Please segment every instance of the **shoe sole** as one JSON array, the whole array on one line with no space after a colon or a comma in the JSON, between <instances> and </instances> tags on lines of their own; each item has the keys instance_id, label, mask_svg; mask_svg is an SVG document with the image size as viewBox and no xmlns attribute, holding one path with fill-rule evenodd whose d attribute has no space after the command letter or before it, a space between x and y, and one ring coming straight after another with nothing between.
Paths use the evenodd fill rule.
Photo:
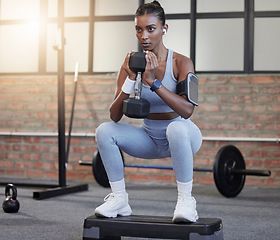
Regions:
<instances>
[{"instance_id":1,"label":"shoe sole","mask_svg":"<svg viewBox=\"0 0 280 240\"><path fill-rule=\"evenodd\" d=\"M94 213L97 217L106 218L113 218L119 216L129 216L133 213L132 212L130 207L126 207L118 211L118 213L110 214L102 213L98 211L95 211Z\"/></svg>"},{"instance_id":2,"label":"shoe sole","mask_svg":"<svg viewBox=\"0 0 280 240\"><path fill-rule=\"evenodd\" d=\"M193 223L197 221L197 219L194 221L189 220L185 218L176 218L171 221L174 223L183 223L181 222L189 223Z\"/></svg>"},{"instance_id":3,"label":"shoe sole","mask_svg":"<svg viewBox=\"0 0 280 240\"><path fill-rule=\"evenodd\" d=\"M198 220L198 216L196 215L194 219L189 219L182 216L173 217L172 222L174 223L178 223L182 222L191 223L196 222Z\"/></svg>"}]
</instances>

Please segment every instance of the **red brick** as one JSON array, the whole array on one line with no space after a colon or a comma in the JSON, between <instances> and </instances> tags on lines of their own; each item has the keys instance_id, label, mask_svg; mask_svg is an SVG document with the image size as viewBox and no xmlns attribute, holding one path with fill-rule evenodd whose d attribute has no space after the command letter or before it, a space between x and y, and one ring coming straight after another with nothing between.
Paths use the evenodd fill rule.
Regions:
<instances>
[{"instance_id":1,"label":"red brick","mask_svg":"<svg viewBox=\"0 0 280 240\"><path fill-rule=\"evenodd\" d=\"M22 142L22 138L17 136L6 136L4 139L5 142L8 143L21 143Z\"/></svg>"},{"instance_id":2,"label":"red brick","mask_svg":"<svg viewBox=\"0 0 280 240\"><path fill-rule=\"evenodd\" d=\"M66 178L69 179L84 179L86 175L86 173L84 172L69 172L69 170L66 174Z\"/></svg>"},{"instance_id":3,"label":"red brick","mask_svg":"<svg viewBox=\"0 0 280 240\"><path fill-rule=\"evenodd\" d=\"M0 142L0 151L10 151L12 149L12 145L4 144Z\"/></svg>"},{"instance_id":4,"label":"red brick","mask_svg":"<svg viewBox=\"0 0 280 240\"><path fill-rule=\"evenodd\" d=\"M236 84L241 85L250 83L250 77L232 77L231 79L230 77L230 81L232 84Z\"/></svg>"},{"instance_id":5,"label":"red brick","mask_svg":"<svg viewBox=\"0 0 280 240\"><path fill-rule=\"evenodd\" d=\"M36 161L37 160L41 160L41 154L37 153L24 153L23 155L23 159L28 160L32 160Z\"/></svg>"},{"instance_id":6,"label":"red brick","mask_svg":"<svg viewBox=\"0 0 280 240\"><path fill-rule=\"evenodd\" d=\"M150 180L153 182L168 182L170 183L172 181L173 177L168 175L152 175Z\"/></svg>"},{"instance_id":7,"label":"red brick","mask_svg":"<svg viewBox=\"0 0 280 240\"><path fill-rule=\"evenodd\" d=\"M138 169L136 168L125 167L125 172L128 174L133 173L137 173L138 171Z\"/></svg>"},{"instance_id":8,"label":"red brick","mask_svg":"<svg viewBox=\"0 0 280 240\"><path fill-rule=\"evenodd\" d=\"M210 159L208 158L196 158L195 156L194 161L194 166L202 166L200 165L205 166L211 165L210 164Z\"/></svg>"},{"instance_id":9,"label":"red brick","mask_svg":"<svg viewBox=\"0 0 280 240\"><path fill-rule=\"evenodd\" d=\"M14 167L15 162L13 161L4 160L0 160L0 167L3 168L10 168Z\"/></svg>"},{"instance_id":10,"label":"red brick","mask_svg":"<svg viewBox=\"0 0 280 240\"><path fill-rule=\"evenodd\" d=\"M59 174L58 171L46 171L45 174L46 178L54 179L58 179Z\"/></svg>"},{"instance_id":11,"label":"red brick","mask_svg":"<svg viewBox=\"0 0 280 240\"><path fill-rule=\"evenodd\" d=\"M41 139L40 137L26 137L22 139L25 141L23 142L30 143L40 143Z\"/></svg>"},{"instance_id":12,"label":"red brick","mask_svg":"<svg viewBox=\"0 0 280 240\"><path fill-rule=\"evenodd\" d=\"M254 120L258 122L269 121L273 121L274 119L274 115L272 114L264 114L260 113L258 114L253 114L252 116Z\"/></svg>"},{"instance_id":13,"label":"red brick","mask_svg":"<svg viewBox=\"0 0 280 240\"><path fill-rule=\"evenodd\" d=\"M218 88L217 86L215 90L216 92L217 93L230 93L234 92L234 88L230 86L218 86Z\"/></svg>"},{"instance_id":14,"label":"red brick","mask_svg":"<svg viewBox=\"0 0 280 240\"><path fill-rule=\"evenodd\" d=\"M11 169L7 169L6 172L7 175L9 176L24 177L25 175L25 170Z\"/></svg>"},{"instance_id":15,"label":"red brick","mask_svg":"<svg viewBox=\"0 0 280 240\"><path fill-rule=\"evenodd\" d=\"M250 177L246 177L245 185L250 186L261 186L265 185L265 180L264 178L260 178L249 176Z\"/></svg>"},{"instance_id":16,"label":"red brick","mask_svg":"<svg viewBox=\"0 0 280 240\"><path fill-rule=\"evenodd\" d=\"M41 143L52 144L58 144L58 137L56 136L54 137L45 137L41 139Z\"/></svg>"},{"instance_id":17,"label":"red brick","mask_svg":"<svg viewBox=\"0 0 280 240\"><path fill-rule=\"evenodd\" d=\"M257 76L252 78L252 83L255 84L270 84L275 82L275 81L274 77L262 76Z\"/></svg>"},{"instance_id":18,"label":"red brick","mask_svg":"<svg viewBox=\"0 0 280 240\"><path fill-rule=\"evenodd\" d=\"M252 94L259 93L259 88L256 86L238 86L237 88L239 93L244 94Z\"/></svg>"},{"instance_id":19,"label":"red brick","mask_svg":"<svg viewBox=\"0 0 280 240\"><path fill-rule=\"evenodd\" d=\"M17 161L15 162L15 166L16 168L25 169L29 169L27 168L31 169L34 168L34 162L26 161Z\"/></svg>"},{"instance_id":20,"label":"red brick","mask_svg":"<svg viewBox=\"0 0 280 240\"><path fill-rule=\"evenodd\" d=\"M243 108L240 104L232 104L230 105L221 105L220 107L223 113L224 112L228 112L226 111L231 112L238 112L242 111L242 107Z\"/></svg>"},{"instance_id":21,"label":"red brick","mask_svg":"<svg viewBox=\"0 0 280 240\"><path fill-rule=\"evenodd\" d=\"M144 174L156 174L161 172L160 169L153 169L143 168L139 168L138 172Z\"/></svg>"},{"instance_id":22,"label":"red brick","mask_svg":"<svg viewBox=\"0 0 280 240\"><path fill-rule=\"evenodd\" d=\"M280 185L280 179L279 178L277 179L270 179L272 178L266 180L266 185L268 186L279 187Z\"/></svg>"},{"instance_id":23,"label":"red brick","mask_svg":"<svg viewBox=\"0 0 280 240\"><path fill-rule=\"evenodd\" d=\"M27 171L26 169L26 176L32 178L43 178L44 176L44 171L42 170L32 170L28 169Z\"/></svg>"},{"instance_id":24,"label":"red brick","mask_svg":"<svg viewBox=\"0 0 280 240\"><path fill-rule=\"evenodd\" d=\"M244 111L247 112L261 112L261 113L265 112L266 108L266 105L247 105L244 107Z\"/></svg>"},{"instance_id":25,"label":"red brick","mask_svg":"<svg viewBox=\"0 0 280 240\"><path fill-rule=\"evenodd\" d=\"M5 154L5 158L7 159L11 159L18 160L22 158L22 154L21 153L13 152L9 152Z\"/></svg>"},{"instance_id":26,"label":"red brick","mask_svg":"<svg viewBox=\"0 0 280 240\"><path fill-rule=\"evenodd\" d=\"M232 130L236 130L240 129L240 128L239 124L233 123L222 123L218 124L218 129L223 130L228 130L226 129Z\"/></svg>"},{"instance_id":27,"label":"red brick","mask_svg":"<svg viewBox=\"0 0 280 240\"><path fill-rule=\"evenodd\" d=\"M194 181L195 183L208 184L214 184L214 180L213 177L210 177L207 176L203 177L195 177L195 181Z\"/></svg>"},{"instance_id":28,"label":"red brick","mask_svg":"<svg viewBox=\"0 0 280 240\"><path fill-rule=\"evenodd\" d=\"M278 104L272 104L270 103L267 108L268 111L279 112L280 112L280 105Z\"/></svg>"},{"instance_id":29,"label":"red brick","mask_svg":"<svg viewBox=\"0 0 280 240\"><path fill-rule=\"evenodd\" d=\"M227 83L228 82L228 78L226 77L222 77L218 76L220 77L216 77L212 76L214 77L209 77L206 79L207 83L207 84L211 85L209 84L219 85L223 85Z\"/></svg>"},{"instance_id":30,"label":"red brick","mask_svg":"<svg viewBox=\"0 0 280 240\"><path fill-rule=\"evenodd\" d=\"M263 87L262 90L264 94L279 94L280 92L280 87L278 86L274 86L270 87Z\"/></svg>"},{"instance_id":31,"label":"red brick","mask_svg":"<svg viewBox=\"0 0 280 240\"><path fill-rule=\"evenodd\" d=\"M199 105L199 111L214 112L218 112L219 110L219 105L215 104L207 104L203 103Z\"/></svg>"},{"instance_id":32,"label":"red brick","mask_svg":"<svg viewBox=\"0 0 280 240\"><path fill-rule=\"evenodd\" d=\"M150 179L149 175L145 175L141 174L143 175L137 174L131 174L128 176L130 181L149 181Z\"/></svg>"},{"instance_id":33,"label":"red brick","mask_svg":"<svg viewBox=\"0 0 280 240\"><path fill-rule=\"evenodd\" d=\"M275 160L271 159L273 160L264 160L264 167L266 168L270 167L275 168L280 168L280 160L278 159L273 159Z\"/></svg>"},{"instance_id":34,"label":"red brick","mask_svg":"<svg viewBox=\"0 0 280 240\"><path fill-rule=\"evenodd\" d=\"M248 157L257 158L266 158L270 156L269 152L268 151L260 150L251 150L249 153Z\"/></svg>"},{"instance_id":35,"label":"red brick","mask_svg":"<svg viewBox=\"0 0 280 240\"><path fill-rule=\"evenodd\" d=\"M275 158L279 158L280 160L280 151L274 151L273 154L274 159Z\"/></svg>"},{"instance_id":36,"label":"red brick","mask_svg":"<svg viewBox=\"0 0 280 240\"><path fill-rule=\"evenodd\" d=\"M16 144L12 146L12 150L15 151L30 151L30 146L28 145L20 144Z\"/></svg>"},{"instance_id":37,"label":"red brick","mask_svg":"<svg viewBox=\"0 0 280 240\"><path fill-rule=\"evenodd\" d=\"M32 145L31 147L31 151L34 152L48 152L49 150L49 146L47 145Z\"/></svg>"},{"instance_id":38,"label":"red brick","mask_svg":"<svg viewBox=\"0 0 280 240\"><path fill-rule=\"evenodd\" d=\"M249 123L247 124L242 124L240 127L241 130L257 130L262 129L262 125L261 123L257 123L251 124L253 123Z\"/></svg>"},{"instance_id":39,"label":"red brick","mask_svg":"<svg viewBox=\"0 0 280 240\"><path fill-rule=\"evenodd\" d=\"M53 163L45 162L36 162L35 164L35 168L38 169L50 170L53 169L54 165Z\"/></svg>"},{"instance_id":40,"label":"red brick","mask_svg":"<svg viewBox=\"0 0 280 240\"><path fill-rule=\"evenodd\" d=\"M246 166L246 168L255 167L262 167L263 163L263 160L245 160Z\"/></svg>"}]
</instances>

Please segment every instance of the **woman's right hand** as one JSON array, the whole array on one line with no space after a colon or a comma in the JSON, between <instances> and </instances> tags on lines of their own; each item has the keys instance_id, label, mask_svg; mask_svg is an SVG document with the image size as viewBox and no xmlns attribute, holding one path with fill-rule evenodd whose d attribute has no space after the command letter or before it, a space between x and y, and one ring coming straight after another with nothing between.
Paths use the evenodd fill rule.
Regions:
<instances>
[{"instance_id":1,"label":"woman's right hand","mask_svg":"<svg viewBox=\"0 0 280 240\"><path fill-rule=\"evenodd\" d=\"M130 80L136 80L136 78L137 74L130 69L129 66L129 61L131 53L135 51L130 51L127 55L123 64L122 67L124 69L128 76Z\"/></svg>"}]
</instances>

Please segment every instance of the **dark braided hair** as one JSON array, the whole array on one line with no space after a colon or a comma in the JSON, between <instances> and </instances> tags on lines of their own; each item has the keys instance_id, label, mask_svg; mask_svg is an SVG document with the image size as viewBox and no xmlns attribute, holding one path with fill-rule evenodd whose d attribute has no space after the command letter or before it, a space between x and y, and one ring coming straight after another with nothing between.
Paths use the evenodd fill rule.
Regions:
<instances>
[{"instance_id":1,"label":"dark braided hair","mask_svg":"<svg viewBox=\"0 0 280 240\"><path fill-rule=\"evenodd\" d=\"M136 12L135 15L135 17L140 16L142 16L146 14L154 14L159 20L162 24L163 27L165 24L165 14L164 9L163 9L158 1L152 1L154 2L144 4L140 6L139 7Z\"/></svg>"}]
</instances>

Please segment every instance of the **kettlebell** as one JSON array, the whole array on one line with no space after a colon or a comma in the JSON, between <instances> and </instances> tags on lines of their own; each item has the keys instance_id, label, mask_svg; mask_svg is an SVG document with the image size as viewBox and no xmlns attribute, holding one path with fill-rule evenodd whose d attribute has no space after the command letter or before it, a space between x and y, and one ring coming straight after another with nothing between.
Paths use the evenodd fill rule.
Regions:
<instances>
[{"instance_id":1,"label":"kettlebell","mask_svg":"<svg viewBox=\"0 0 280 240\"><path fill-rule=\"evenodd\" d=\"M14 213L18 212L18 211L20 207L19 201L15 198L17 198L17 188L12 184L7 184L7 185L5 189L5 194L6 198L2 205L4 212L9 213ZM10 190L12 190L12 195L10 194Z\"/></svg>"}]
</instances>

